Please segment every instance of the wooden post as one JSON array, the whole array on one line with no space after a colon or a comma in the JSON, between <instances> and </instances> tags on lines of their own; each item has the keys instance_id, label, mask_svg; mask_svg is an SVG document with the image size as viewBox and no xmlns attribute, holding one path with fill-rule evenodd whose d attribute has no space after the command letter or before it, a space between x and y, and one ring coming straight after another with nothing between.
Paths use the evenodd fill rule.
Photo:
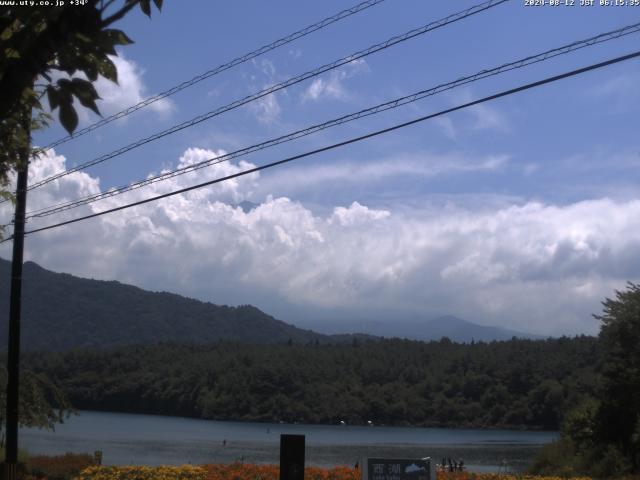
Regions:
<instances>
[{"instance_id":1,"label":"wooden post","mask_svg":"<svg viewBox=\"0 0 640 480\"><path fill-rule=\"evenodd\" d=\"M280 442L280 480L304 480L305 456L305 435L300 435L282 434Z\"/></svg>"},{"instance_id":2,"label":"wooden post","mask_svg":"<svg viewBox=\"0 0 640 480\"><path fill-rule=\"evenodd\" d=\"M30 143L30 134L29 125L26 124L28 142L22 153L17 172L16 203L14 221L13 246L11 274L9 321L7 369L8 373L6 411L6 438L4 472L4 479L9 480L17 480L18 435L19 375L21 299L26 201L28 181L28 170Z\"/></svg>"}]
</instances>

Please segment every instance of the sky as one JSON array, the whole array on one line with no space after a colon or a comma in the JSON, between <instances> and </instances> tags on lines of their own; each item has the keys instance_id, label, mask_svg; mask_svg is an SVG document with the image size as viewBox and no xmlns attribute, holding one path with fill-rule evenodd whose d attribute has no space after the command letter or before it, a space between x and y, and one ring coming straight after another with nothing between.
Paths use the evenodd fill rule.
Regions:
<instances>
[{"instance_id":1,"label":"sky","mask_svg":"<svg viewBox=\"0 0 640 480\"><path fill-rule=\"evenodd\" d=\"M640 60L636 59L440 117L361 142L143 206L27 236L24 257L49 269L89 278L120 281L155 291L168 291L219 304L253 304L279 319L299 325L354 324L361 322L421 322L447 314L485 325L496 325L541 335L597 334L601 302L640 277L640 135ZM640 7L563 5L526 6L524 0L511 1L348 64L29 192L28 211L89 195L222 154L452 80L640 21ZM120 120L48 151L30 165L30 183L55 174L295 76L481 2L432 0L386 0L380 4L202 82ZM137 10L117 25L136 42L118 51L119 86L100 78L97 84L102 114L109 115L355 4L347 1L300 2L292 1L180 2L173 0L149 19ZM635 51L638 33L428 97L418 102L60 214L28 221L30 230L241 171L420 117L510 88ZM58 123L34 135L34 144L43 146L65 135ZM81 128L100 119L90 111L81 110ZM2 224L11 219L7 203L0 205ZM0 245L0 257L10 259L10 242Z\"/></svg>"}]
</instances>

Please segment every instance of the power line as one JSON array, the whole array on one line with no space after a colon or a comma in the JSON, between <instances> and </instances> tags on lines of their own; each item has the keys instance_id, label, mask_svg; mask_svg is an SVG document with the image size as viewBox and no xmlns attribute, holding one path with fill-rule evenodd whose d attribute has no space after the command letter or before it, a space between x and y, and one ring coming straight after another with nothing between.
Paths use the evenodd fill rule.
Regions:
<instances>
[{"instance_id":1,"label":"power line","mask_svg":"<svg viewBox=\"0 0 640 480\"><path fill-rule=\"evenodd\" d=\"M212 180L160 195L70 220L43 227L37 228L24 233L31 234L78 222L152 202L172 196L253 173L344 146L387 133L437 117L490 101L571 77L611 65L635 58L640 57L640 50L632 53L585 67L560 74L494 94L486 97L421 117L399 124L317 149L283 159L220 178ZM0 243L7 241L14 237L10 237Z\"/></svg>"},{"instance_id":2,"label":"power line","mask_svg":"<svg viewBox=\"0 0 640 480\"><path fill-rule=\"evenodd\" d=\"M196 84L202 81L278 48L326 27L334 23L385 1L386 0L367 0L352 7L341 11L320 21L270 43L216 67L144 100L121 111L111 115L70 135L61 138L47 145L44 150L50 149L86 134L116 120L127 116L158 101Z\"/></svg>"},{"instance_id":3,"label":"power line","mask_svg":"<svg viewBox=\"0 0 640 480\"><path fill-rule=\"evenodd\" d=\"M537 63L587 47L622 37L640 31L640 22L608 32L577 41L534 55L473 74L465 77L405 96L353 113L244 148L138 181L131 184L108 190L82 198L53 205L28 212L27 218L42 217L58 213L134 190L155 183L204 168L277 145L291 141L326 129L408 104L427 97L473 82Z\"/></svg>"},{"instance_id":4,"label":"power line","mask_svg":"<svg viewBox=\"0 0 640 480\"><path fill-rule=\"evenodd\" d=\"M28 190L34 189L62 177L98 164L146 144L195 125L263 97L354 61L431 31L484 11L504 3L510 0L489 0L471 7L463 11L452 14L444 18L404 33L345 57L294 77L233 102L147 137L85 163L46 178L28 187Z\"/></svg>"}]
</instances>

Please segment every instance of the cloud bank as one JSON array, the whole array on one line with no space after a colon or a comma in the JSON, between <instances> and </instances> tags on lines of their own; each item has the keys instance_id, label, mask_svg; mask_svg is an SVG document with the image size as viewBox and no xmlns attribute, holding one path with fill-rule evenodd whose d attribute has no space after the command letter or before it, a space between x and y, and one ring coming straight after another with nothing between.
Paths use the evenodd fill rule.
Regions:
<instances>
[{"instance_id":1,"label":"cloud bank","mask_svg":"<svg viewBox=\"0 0 640 480\"><path fill-rule=\"evenodd\" d=\"M294 199L272 195L256 198L262 179L258 173L121 212L28 236L26 256L48 268L91 278L115 279L148 288L173 291L220 303L253 303L289 320L287 312L304 311L316 316L348 317L352 315L391 322L398 318L425 319L447 313L480 322L545 334L596 332L597 324L590 315L599 312L601 300L640 275L640 200L616 201L604 197L560 206L534 202L501 206L449 206L414 209L377 209L355 202L333 206L328 213L319 214ZM250 168L250 162L221 164L69 212L29 223L31 228L90 213ZM79 171L31 192L28 211L100 191L100 179ZM32 163L31 181L65 170L65 157L50 152ZM179 159L181 167L224 152L190 148ZM259 205L247 212L237 205L246 199ZM0 246L0 256L10 258L10 244ZM9 219L8 205L1 205L2 220Z\"/></svg>"}]
</instances>

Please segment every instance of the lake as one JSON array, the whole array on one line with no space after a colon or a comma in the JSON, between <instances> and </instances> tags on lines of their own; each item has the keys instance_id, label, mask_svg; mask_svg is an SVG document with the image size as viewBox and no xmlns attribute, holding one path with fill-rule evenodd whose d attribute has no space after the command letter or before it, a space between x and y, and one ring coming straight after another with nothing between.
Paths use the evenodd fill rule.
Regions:
<instances>
[{"instance_id":1,"label":"lake","mask_svg":"<svg viewBox=\"0 0 640 480\"><path fill-rule=\"evenodd\" d=\"M55 433L33 429L20 429L20 446L32 454L55 454L103 451L103 464L137 464L141 465L223 463L238 461L250 463L279 463L279 434L304 434L306 438L306 464L319 466L354 465L362 456L389 457L433 457L439 462L442 457L462 459L470 471L520 471L530 462L540 447L556 438L558 432L547 432L371 426L312 425L227 422L160 416L83 411L56 427Z\"/></svg>"}]
</instances>

